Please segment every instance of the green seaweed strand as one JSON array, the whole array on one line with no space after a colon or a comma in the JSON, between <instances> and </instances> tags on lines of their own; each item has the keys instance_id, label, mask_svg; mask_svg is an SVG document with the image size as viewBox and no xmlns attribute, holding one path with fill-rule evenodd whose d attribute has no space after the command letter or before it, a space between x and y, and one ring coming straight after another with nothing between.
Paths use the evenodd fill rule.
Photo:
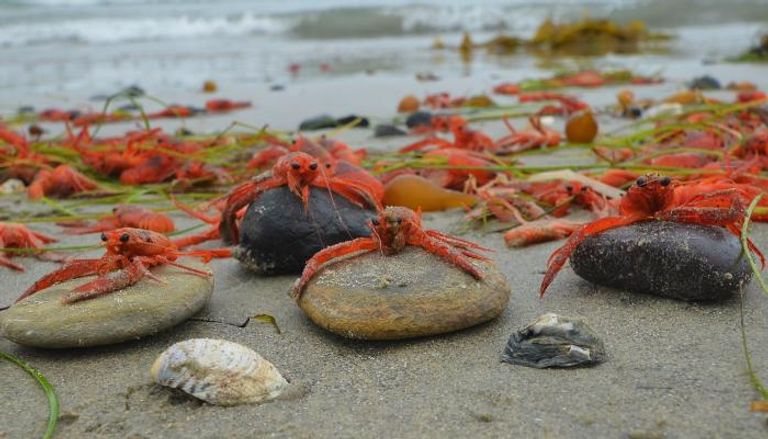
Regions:
<instances>
[{"instance_id":1,"label":"green seaweed strand","mask_svg":"<svg viewBox=\"0 0 768 439\"><path fill-rule=\"evenodd\" d=\"M22 369L36 380L42 388L48 400L49 413L47 427L46 431L43 435L43 439L47 439L52 438L56 427L59 416L59 400L52 385L48 381L37 369L35 369L19 358L7 353L0 351L0 358L8 361L16 365Z\"/></svg>"},{"instance_id":2,"label":"green seaweed strand","mask_svg":"<svg viewBox=\"0 0 768 439\"><path fill-rule=\"evenodd\" d=\"M747 209L741 231L740 240L741 238L742 249L755 277L757 278L764 294L768 295L768 288L751 254L748 244L748 228L751 216L757 204L763 196L763 193L754 198ZM768 392L760 379L754 369L751 355L748 349L747 338L745 330L743 298L743 291L740 294L740 320L741 340L747 368L751 383L754 388L760 395L763 400L768 400Z\"/></svg>"}]
</instances>

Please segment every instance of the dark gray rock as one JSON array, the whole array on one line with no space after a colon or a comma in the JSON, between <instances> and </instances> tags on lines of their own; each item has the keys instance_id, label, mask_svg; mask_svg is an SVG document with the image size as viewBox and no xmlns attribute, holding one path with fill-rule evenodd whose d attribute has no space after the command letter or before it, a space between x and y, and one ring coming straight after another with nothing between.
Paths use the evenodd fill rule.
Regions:
<instances>
[{"instance_id":1,"label":"dark gray rock","mask_svg":"<svg viewBox=\"0 0 768 439\"><path fill-rule=\"evenodd\" d=\"M570 262L576 274L591 282L634 292L692 301L710 301L721 300L731 297L750 281L752 274L747 261L742 256L739 238L724 228L720 227L660 221L648 221L613 229L586 239L571 255Z\"/></svg>"},{"instance_id":2,"label":"dark gray rock","mask_svg":"<svg viewBox=\"0 0 768 439\"><path fill-rule=\"evenodd\" d=\"M374 132L374 137L381 137L400 136L408 134L403 130L394 125L380 124L375 127Z\"/></svg>"},{"instance_id":3,"label":"dark gray rock","mask_svg":"<svg viewBox=\"0 0 768 439\"><path fill-rule=\"evenodd\" d=\"M299 130L318 130L328 128L333 128L339 126L339 125L336 119L329 115L321 115L319 116L313 117L305 120L301 122L299 126Z\"/></svg>"},{"instance_id":4,"label":"dark gray rock","mask_svg":"<svg viewBox=\"0 0 768 439\"><path fill-rule=\"evenodd\" d=\"M363 209L337 194L330 196L327 190L311 187L308 212L305 212L302 201L285 186L264 192L248 209L241 225L240 244L235 253L235 257L247 267L260 274L269 275L301 273L306 261L322 248L358 237L371 235L366 221L375 216L375 211Z\"/></svg>"},{"instance_id":5,"label":"dark gray rock","mask_svg":"<svg viewBox=\"0 0 768 439\"><path fill-rule=\"evenodd\" d=\"M411 129L424 126L425 127L431 126L432 113L428 112L422 111L417 111L408 116L406 120L406 126Z\"/></svg>"},{"instance_id":6,"label":"dark gray rock","mask_svg":"<svg viewBox=\"0 0 768 439\"><path fill-rule=\"evenodd\" d=\"M722 87L720 83L717 79L713 77L708 75L703 76L694 78L688 85L690 89L705 90L712 90L721 89Z\"/></svg>"},{"instance_id":7,"label":"dark gray rock","mask_svg":"<svg viewBox=\"0 0 768 439\"><path fill-rule=\"evenodd\" d=\"M603 343L583 320L564 317L550 312L539 317L526 327L512 334L505 348L502 358L503 362L537 368L560 367L589 366L604 362L605 354Z\"/></svg>"}]
</instances>

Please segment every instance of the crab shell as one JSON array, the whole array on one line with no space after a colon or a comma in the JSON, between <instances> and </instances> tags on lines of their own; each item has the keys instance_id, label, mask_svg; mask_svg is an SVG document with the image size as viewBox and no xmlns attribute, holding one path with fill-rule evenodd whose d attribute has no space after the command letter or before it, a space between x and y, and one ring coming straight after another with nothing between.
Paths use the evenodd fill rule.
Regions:
<instances>
[{"instance_id":1,"label":"crab shell","mask_svg":"<svg viewBox=\"0 0 768 439\"><path fill-rule=\"evenodd\" d=\"M160 385L179 389L195 397L211 404L226 406L265 402L275 398L287 387L288 383L274 366L254 351L242 345L224 340L203 338L186 340L172 345L157 358L151 368L150 373L154 381Z\"/></svg>"}]
</instances>

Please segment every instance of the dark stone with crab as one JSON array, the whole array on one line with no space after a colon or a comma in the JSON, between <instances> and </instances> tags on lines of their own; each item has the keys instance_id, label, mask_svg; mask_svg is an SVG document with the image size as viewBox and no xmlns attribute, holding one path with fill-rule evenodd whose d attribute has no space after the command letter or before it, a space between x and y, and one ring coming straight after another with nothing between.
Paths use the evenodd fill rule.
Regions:
<instances>
[{"instance_id":1,"label":"dark stone with crab","mask_svg":"<svg viewBox=\"0 0 768 439\"><path fill-rule=\"evenodd\" d=\"M375 216L375 211L362 208L336 193L330 194L327 190L311 187L308 212L306 212L300 199L285 186L264 192L258 199L249 206L241 225L240 244L235 253L235 257L247 267L261 274L267 275L290 274L300 274L307 260L324 247L355 238L371 235L366 221Z\"/></svg>"},{"instance_id":2,"label":"dark stone with crab","mask_svg":"<svg viewBox=\"0 0 768 439\"><path fill-rule=\"evenodd\" d=\"M721 227L663 221L647 221L613 229L589 237L576 248L570 259L574 272L583 278L594 283L635 292L689 301L714 301L727 299L735 294L751 280L752 272L742 253L739 238L725 228Z\"/></svg>"}]
</instances>

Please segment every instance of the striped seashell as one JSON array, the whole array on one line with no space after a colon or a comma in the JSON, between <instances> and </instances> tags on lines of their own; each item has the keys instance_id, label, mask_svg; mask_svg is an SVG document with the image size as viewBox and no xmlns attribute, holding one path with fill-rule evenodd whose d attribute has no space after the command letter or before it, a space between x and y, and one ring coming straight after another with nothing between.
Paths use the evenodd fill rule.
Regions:
<instances>
[{"instance_id":1,"label":"striped seashell","mask_svg":"<svg viewBox=\"0 0 768 439\"><path fill-rule=\"evenodd\" d=\"M268 401L280 395L288 383L274 366L254 351L237 343L216 339L190 339L172 345L157 358L151 368L150 373L154 381L160 385L179 389L197 398L212 404L227 406Z\"/></svg>"}]
</instances>

